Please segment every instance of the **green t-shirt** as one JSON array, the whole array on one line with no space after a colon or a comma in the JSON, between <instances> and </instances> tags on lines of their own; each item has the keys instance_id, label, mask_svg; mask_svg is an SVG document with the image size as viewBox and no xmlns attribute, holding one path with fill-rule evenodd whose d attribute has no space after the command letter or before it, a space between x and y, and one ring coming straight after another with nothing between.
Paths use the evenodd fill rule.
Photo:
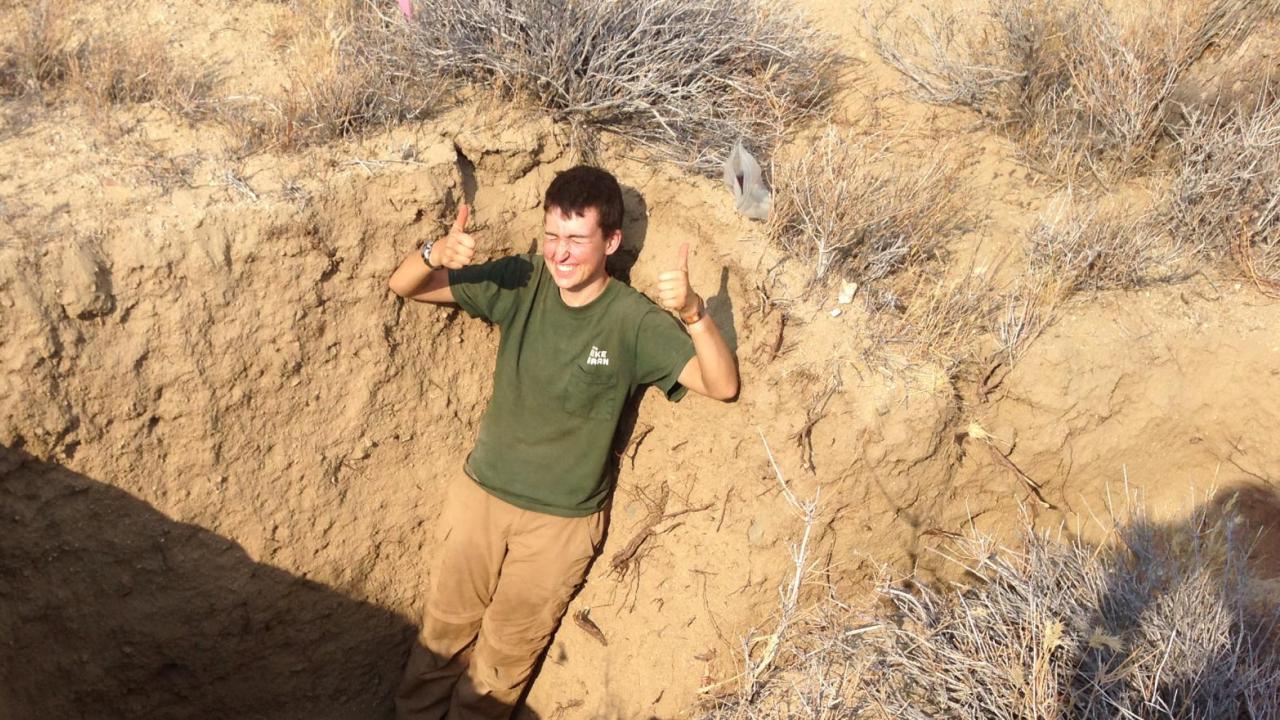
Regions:
<instances>
[{"instance_id":1,"label":"green t-shirt","mask_svg":"<svg viewBox=\"0 0 1280 720\"><path fill-rule=\"evenodd\" d=\"M651 384L661 388L669 399L677 402L687 390L677 382L679 374L694 353L691 339L675 319L639 292L612 278L601 295L583 307L566 306L540 255L517 255L448 272L453 298L468 314L489 320L500 327L501 337L495 367L493 396L481 422L478 440L466 463L467 474L495 496L524 509L567 517L585 516L602 509L610 494L609 453L623 407L637 386Z\"/></svg>"}]
</instances>

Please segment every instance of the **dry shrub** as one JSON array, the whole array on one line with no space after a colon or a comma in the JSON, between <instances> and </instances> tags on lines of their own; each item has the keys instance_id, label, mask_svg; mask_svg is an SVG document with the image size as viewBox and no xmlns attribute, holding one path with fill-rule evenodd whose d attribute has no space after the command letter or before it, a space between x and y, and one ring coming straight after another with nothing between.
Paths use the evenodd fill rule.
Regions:
<instances>
[{"instance_id":1,"label":"dry shrub","mask_svg":"<svg viewBox=\"0 0 1280 720\"><path fill-rule=\"evenodd\" d=\"M1242 106L1189 114L1186 125L1179 130L1180 167L1163 203L1162 214L1170 232L1176 236L1196 239L1210 256L1233 255L1244 270L1264 291L1280 294L1280 86L1270 85L1253 101Z\"/></svg>"},{"instance_id":2,"label":"dry shrub","mask_svg":"<svg viewBox=\"0 0 1280 720\"><path fill-rule=\"evenodd\" d=\"M285 89L274 96L231 104L224 109L223 116L243 142L245 151L272 149L290 150L389 127L400 122L424 119L439 105L444 87L438 79L425 75L409 64L409 30L398 14L384 15L379 8L362 0L340 0L304 5L297 29L278 29L274 42L286 48L291 60Z\"/></svg>"},{"instance_id":3,"label":"dry shrub","mask_svg":"<svg viewBox=\"0 0 1280 720\"><path fill-rule=\"evenodd\" d=\"M944 150L933 153L929 159L918 161L893 157L887 144L877 137L856 139L830 128L819 140L801 150L799 155L776 164L774 202L766 232L769 239L793 256L813 264L813 277L820 281L833 272L865 284L881 280L936 254L942 241L962 227L966 218L965 200L958 190L961 167Z\"/></svg>"},{"instance_id":4,"label":"dry shrub","mask_svg":"<svg viewBox=\"0 0 1280 720\"><path fill-rule=\"evenodd\" d=\"M990 363L1013 366L1030 345L1055 319L1059 305L1076 292L1111 290L1131 290L1158 283L1181 281L1195 272L1199 263L1197 247L1168 233L1157 215L1145 210L1132 215L1129 207L1104 211L1094 202L1077 203L1069 192L1052 203L1028 232L1027 265L1001 300L993 326L997 347Z\"/></svg>"},{"instance_id":5,"label":"dry shrub","mask_svg":"<svg viewBox=\"0 0 1280 720\"><path fill-rule=\"evenodd\" d=\"M269 148L292 149L424 117L439 101L443 83L415 72L408 62L408 27L398 15L385 16L376 5L365 0L314 0L298 8L296 32L279 31L274 42L289 44L293 62L284 91L269 98L214 97L215 78L211 72L191 73L177 67L163 42L142 31L102 30L78 40L72 31L73 24L64 6L45 0L31 8L12 45L0 57L0 94L76 98L97 109L129 103L158 103L191 120L215 117L230 126L247 151Z\"/></svg>"},{"instance_id":6,"label":"dry shrub","mask_svg":"<svg viewBox=\"0 0 1280 720\"><path fill-rule=\"evenodd\" d=\"M574 127L589 148L593 133L610 131L685 167L712 174L738 139L766 157L797 122L823 114L832 94L836 55L827 42L781 2L768 0L435 0L421 4L415 17L414 54L418 66L431 75L439 74L528 101Z\"/></svg>"},{"instance_id":7,"label":"dry shrub","mask_svg":"<svg viewBox=\"0 0 1280 720\"><path fill-rule=\"evenodd\" d=\"M1267 718L1280 713L1280 659L1275 636L1280 610L1274 599L1258 604L1246 560L1250 537L1241 537L1230 516L1213 522L1202 509L1181 525L1160 528L1140 517L1117 529L1115 540L1102 548L1027 532L1022 552L996 548L984 537L958 542L957 557L978 584L944 590L921 587L910 593L888 586L881 590L894 609L884 619L884 633L869 633L865 650L874 660L862 686L867 699L899 718L967 717L990 718L1060 717L1083 718Z\"/></svg>"},{"instance_id":8,"label":"dry shrub","mask_svg":"<svg viewBox=\"0 0 1280 720\"><path fill-rule=\"evenodd\" d=\"M980 381L980 387L986 387L986 383L996 380L993 374L998 364L1008 367L1015 365L1035 339L1055 320L1058 307L1066 294L1063 290L1063 280L1051 272L1028 272L1019 276L999 301L994 329L997 346L989 361L987 376Z\"/></svg>"},{"instance_id":9,"label":"dry shrub","mask_svg":"<svg viewBox=\"0 0 1280 720\"><path fill-rule=\"evenodd\" d=\"M1028 257L1030 274L1054 278L1057 290L1064 294L1085 290L1135 289L1152 283L1169 281L1187 277L1185 260L1191 255L1181 244L1171 241L1148 214L1125 215L1115 212L1104 212L1095 205L1077 205L1069 196L1056 202L1030 231Z\"/></svg>"},{"instance_id":10,"label":"dry shrub","mask_svg":"<svg viewBox=\"0 0 1280 720\"><path fill-rule=\"evenodd\" d=\"M1073 177L1087 174L1103 180L1129 176L1149 165L1165 132L1165 125L1180 78L1209 46L1241 38L1267 11L1265 4L1251 0L1162 0L1130 14L1118 15L1100 0L991 0L987 16L975 24L969 15L935 13L898 22L891 15L870 19L872 40L881 55L910 79L921 97L931 102L971 106L1017 141L1030 164L1045 172Z\"/></svg>"},{"instance_id":11,"label":"dry shrub","mask_svg":"<svg viewBox=\"0 0 1280 720\"><path fill-rule=\"evenodd\" d=\"M857 296L869 311L867 360L895 371L910 363L926 359L950 373L971 357L981 336L993 328L998 299L984 274L948 272L943 244L963 230L970 219L969 198L961 189L965 157L949 148L940 148L921 158L899 154L880 136L855 137L831 127L816 140L774 164L774 203L766 228L767 238L794 259L812 267L812 283L822 285L835 278L857 283Z\"/></svg>"},{"instance_id":12,"label":"dry shrub","mask_svg":"<svg viewBox=\"0 0 1280 720\"><path fill-rule=\"evenodd\" d=\"M951 557L967 571L968 582L944 588L884 582L879 591L882 605L870 614L854 614L832 600L808 614L821 619L793 632L785 654L789 671L776 676L772 687L754 697L723 698L705 718L852 717L1021 719L1026 718L1115 718L1256 719L1280 717L1280 603L1251 572L1245 560L1253 540L1228 503L1224 513L1202 507L1184 522L1161 527L1139 516L1118 525L1109 543L1099 546L1038 534L1026 524L1022 550L1007 549L980 535L957 539Z\"/></svg>"},{"instance_id":13,"label":"dry shrub","mask_svg":"<svg viewBox=\"0 0 1280 720\"><path fill-rule=\"evenodd\" d=\"M779 653L776 671L761 677L763 681L753 688L734 688L734 692L723 692L707 699L701 720L753 720L765 718L795 718L830 719L855 717L856 700L852 698L870 661L858 655L858 633L848 627L848 608L833 597L826 597L796 618L786 642Z\"/></svg>"}]
</instances>

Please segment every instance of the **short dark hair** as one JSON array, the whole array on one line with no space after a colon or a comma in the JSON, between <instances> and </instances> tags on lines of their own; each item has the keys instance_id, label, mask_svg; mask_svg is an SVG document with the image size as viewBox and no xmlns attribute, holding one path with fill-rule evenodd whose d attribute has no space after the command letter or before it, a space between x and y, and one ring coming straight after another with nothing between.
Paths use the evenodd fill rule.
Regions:
<instances>
[{"instance_id":1,"label":"short dark hair","mask_svg":"<svg viewBox=\"0 0 1280 720\"><path fill-rule=\"evenodd\" d=\"M595 208L599 216L599 224L606 238L615 231L621 229L624 211L621 188L614 176L603 169L586 165L579 165L565 171L559 172L550 184L545 194L543 206L544 212L553 207L568 215L584 215L587 208Z\"/></svg>"}]
</instances>

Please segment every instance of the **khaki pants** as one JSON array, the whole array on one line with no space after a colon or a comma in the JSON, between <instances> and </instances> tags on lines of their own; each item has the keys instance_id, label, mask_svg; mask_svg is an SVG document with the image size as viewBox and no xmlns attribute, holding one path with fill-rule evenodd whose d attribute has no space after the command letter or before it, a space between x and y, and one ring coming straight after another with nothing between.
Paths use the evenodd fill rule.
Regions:
<instances>
[{"instance_id":1,"label":"khaki pants","mask_svg":"<svg viewBox=\"0 0 1280 720\"><path fill-rule=\"evenodd\" d=\"M450 488L441 522L441 541L432 576L432 586L419 638L412 651L395 701L398 720L509 718L540 654L546 649L574 591L579 587L604 535L607 510L586 517L568 518L521 510L489 494L461 473Z\"/></svg>"}]
</instances>

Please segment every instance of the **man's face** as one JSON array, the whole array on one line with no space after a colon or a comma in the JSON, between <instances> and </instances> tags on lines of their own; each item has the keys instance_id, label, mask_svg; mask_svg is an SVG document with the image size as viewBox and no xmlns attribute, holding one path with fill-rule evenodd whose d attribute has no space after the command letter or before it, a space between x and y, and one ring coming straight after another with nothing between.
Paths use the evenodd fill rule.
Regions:
<instances>
[{"instance_id":1,"label":"man's face","mask_svg":"<svg viewBox=\"0 0 1280 720\"><path fill-rule=\"evenodd\" d=\"M553 205L545 213L543 255L548 269L560 289L570 293L579 292L606 278L605 263L606 257L616 251L621 241L621 230L616 230L608 238L604 235L599 223L599 214L597 208L586 208L581 216L568 215Z\"/></svg>"}]
</instances>

